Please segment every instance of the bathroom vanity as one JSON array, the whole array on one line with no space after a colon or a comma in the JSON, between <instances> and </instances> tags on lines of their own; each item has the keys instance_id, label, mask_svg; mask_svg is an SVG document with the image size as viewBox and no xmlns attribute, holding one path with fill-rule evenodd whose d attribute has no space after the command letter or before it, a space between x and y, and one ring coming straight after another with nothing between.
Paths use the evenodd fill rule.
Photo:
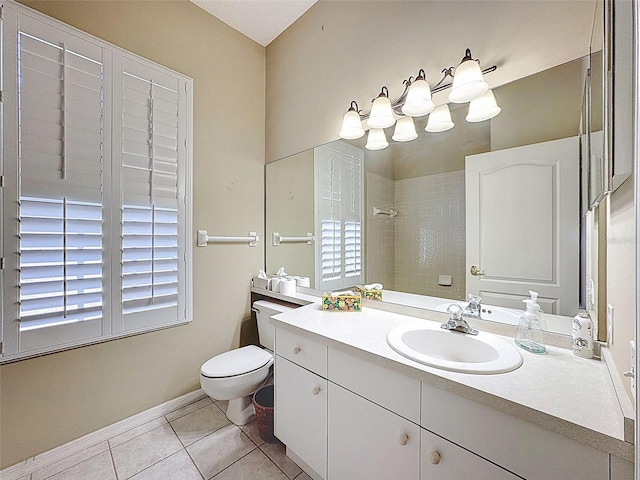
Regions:
<instances>
[{"instance_id":1,"label":"bathroom vanity","mask_svg":"<svg viewBox=\"0 0 640 480\"><path fill-rule=\"evenodd\" d=\"M605 362L575 358L568 349L549 347L547 355L540 356L521 351L525 362L515 371L492 375L465 374L432 368L405 358L389 347L386 338L389 331L401 325L435 321L440 323L443 315L433 312L433 320L369 308L360 313L322 311L319 304L313 303L271 318L276 330L275 384L276 388L275 434L287 447L287 454L314 479L463 479L468 478L493 480L508 479L631 479L633 475L633 450L628 425L625 438L625 421Z\"/></svg>"}]
</instances>

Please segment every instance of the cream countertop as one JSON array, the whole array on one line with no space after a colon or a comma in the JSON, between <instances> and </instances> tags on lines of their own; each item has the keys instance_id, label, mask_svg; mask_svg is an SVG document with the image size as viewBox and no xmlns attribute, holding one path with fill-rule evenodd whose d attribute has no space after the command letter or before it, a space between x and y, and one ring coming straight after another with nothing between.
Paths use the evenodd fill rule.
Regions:
<instances>
[{"instance_id":1,"label":"cream countertop","mask_svg":"<svg viewBox=\"0 0 640 480\"><path fill-rule=\"evenodd\" d=\"M624 418L606 364L597 360L587 360L574 356L570 350L549 346L547 355L537 355L521 350L524 361L521 367L511 372L493 375L464 374L432 368L405 358L390 348L386 340L387 332L400 325L422 323L429 320L366 307L360 313L323 311L317 302L272 317L272 324L312 338L329 346L398 372L525 420L593 447L633 461L633 444L624 441ZM433 319L440 323L438 314L434 312ZM501 337L511 342L511 338Z\"/></svg>"}]
</instances>

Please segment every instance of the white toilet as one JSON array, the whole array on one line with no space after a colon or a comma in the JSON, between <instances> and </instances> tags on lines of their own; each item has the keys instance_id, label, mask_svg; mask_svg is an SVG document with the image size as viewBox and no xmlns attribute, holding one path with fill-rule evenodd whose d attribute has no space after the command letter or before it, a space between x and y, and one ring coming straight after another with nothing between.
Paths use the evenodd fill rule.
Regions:
<instances>
[{"instance_id":1,"label":"white toilet","mask_svg":"<svg viewBox=\"0 0 640 480\"><path fill-rule=\"evenodd\" d=\"M243 347L220 354L210 359L202 365L200 373L200 381L202 389L212 398L216 400L229 400L226 414L230 421L237 425L243 425L251 421L255 414L251 399L251 396L268 376L270 367L274 361L273 355L275 335L275 328L268 322L271 316L292 309L290 307L261 300L253 303L253 309L256 313L259 339L260 343L265 349L252 345Z\"/></svg>"}]
</instances>

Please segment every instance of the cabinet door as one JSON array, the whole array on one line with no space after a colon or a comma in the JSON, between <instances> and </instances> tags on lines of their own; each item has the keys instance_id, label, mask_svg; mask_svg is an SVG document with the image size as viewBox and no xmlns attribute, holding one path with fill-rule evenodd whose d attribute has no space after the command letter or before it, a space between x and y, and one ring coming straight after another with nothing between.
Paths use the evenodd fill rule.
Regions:
<instances>
[{"instance_id":1,"label":"cabinet door","mask_svg":"<svg viewBox=\"0 0 640 480\"><path fill-rule=\"evenodd\" d=\"M421 480L462 480L466 479L481 480L515 480L519 477L472 453L426 430L422 430L421 435Z\"/></svg>"},{"instance_id":2,"label":"cabinet door","mask_svg":"<svg viewBox=\"0 0 640 480\"><path fill-rule=\"evenodd\" d=\"M419 480L420 428L411 422L333 383L329 383L328 434L328 480L355 480L359 479L374 480Z\"/></svg>"},{"instance_id":3,"label":"cabinet door","mask_svg":"<svg viewBox=\"0 0 640 480\"><path fill-rule=\"evenodd\" d=\"M327 381L281 357L276 355L275 366L275 416L274 423L275 435L296 455L324 479L326 477L327 441Z\"/></svg>"}]
</instances>

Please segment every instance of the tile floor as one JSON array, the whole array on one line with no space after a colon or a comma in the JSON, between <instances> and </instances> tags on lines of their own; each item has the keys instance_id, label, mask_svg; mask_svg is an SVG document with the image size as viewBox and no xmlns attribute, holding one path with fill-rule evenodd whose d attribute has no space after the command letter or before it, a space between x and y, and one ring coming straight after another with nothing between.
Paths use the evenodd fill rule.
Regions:
<instances>
[{"instance_id":1,"label":"tile floor","mask_svg":"<svg viewBox=\"0 0 640 480\"><path fill-rule=\"evenodd\" d=\"M224 413L226 402L213 402L207 397L117 436L20 479L25 480L190 480L294 480L310 480L309 476L285 455L285 447L281 444L267 444L260 439L255 421L247 425L239 427L230 423Z\"/></svg>"}]
</instances>

